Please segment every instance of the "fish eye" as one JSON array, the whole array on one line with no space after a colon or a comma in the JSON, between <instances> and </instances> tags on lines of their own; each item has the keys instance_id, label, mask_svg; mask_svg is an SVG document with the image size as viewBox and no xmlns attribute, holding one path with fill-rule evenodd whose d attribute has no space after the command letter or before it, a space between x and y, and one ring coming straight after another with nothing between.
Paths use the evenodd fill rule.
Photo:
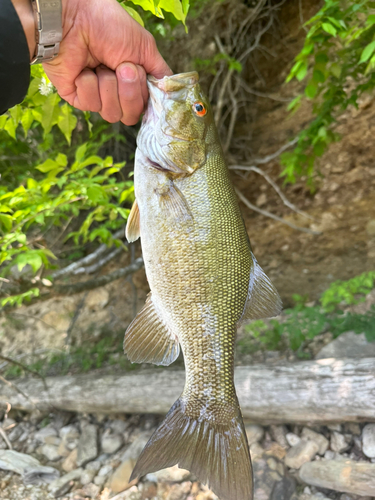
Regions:
<instances>
[{"instance_id":1,"label":"fish eye","mask_svg":"<svg viewBox=\"0 0 375 500\"><path fill-rule=\"evenodd\" d=\"M207 110L206 108L202 102L197 102L193 104L193 109L196 114L197 115L201 117L205 116L206 112L207 114Z\"/></svg>"}]
</instances>

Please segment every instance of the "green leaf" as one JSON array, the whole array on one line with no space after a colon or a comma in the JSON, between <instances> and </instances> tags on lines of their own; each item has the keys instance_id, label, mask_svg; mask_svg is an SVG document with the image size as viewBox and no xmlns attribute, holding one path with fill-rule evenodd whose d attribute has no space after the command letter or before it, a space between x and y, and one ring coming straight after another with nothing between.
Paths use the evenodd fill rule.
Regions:
<instances>
[{"instance_id":1,"label":"green leaf","mask_svg":"<svg viewBox=\"0 0 375 500\"><path fill-rule=\"evenodd\" d=\"M322 23L322 26L323 30L335 37L336 37L337 31L335 27L332 24L328 23Z\"/></svg>"},{"instance_id":2,"label":"green leaf","mask_svg":"<svg viewBox=\"0 0 375 500\"><path fill-rule=\"evenodd\" d=\"M180 0L160 0L159 7L164 10L173 14L176 19L180 21L185 25L186 14L184 13L182 5Z\"/></svg>"},{"instance_id":3,"label":"green leaf","mask_svg":"<svg viewBox=\"0 0 375 500\"><path fill-rule=\"evenodd\" d=\"M57 164L58 165L62 167L66 167L68 162L67 157L65 154L59 153L58 154L55 159L55 160Z\"/></svg>"},{"instance_id":4,"label":"green leaf","mask_svg":"<svg viewBox=\"0 0 375 500\"><path fill-rule=\"evenodd\" d=\"M85 156L87 147L87 143L83 143L77 150L75 156L75 160L78 162L80 162L84 157Z\"/></svg>"},{"instance_id":5,"label":"green leaf","mask_svg":"<svg viewBox=\"0 0 375 500\"><path fill-rule=\"evenodd\" d=\"M185 17L187 16L190 7L190 3L189 0L182 0L182 7Z\"/></svg>"},{"instance_id":6,"label":"green leaf","mask_svg":"<svg viewBox=\"0 0 375 500\"><path fill-rule=\"evenodd\" d=\"M15 128L17 128L17 127L22 115L22 109L20 105L15 105L17 106L12 107L9 111L10 116L12 117Z\"/></svg>"},{"instance_id":7,"label":"green leaf","mask_svg":"<svg viewBox=\"0 0 375 500\"><path fill-rule=\"evenodd\" d=\"M153 0L131 0L133 4L138 5L143 8L143 10L152 12L152 14L157 15L155 16L163 18L162 12L160 16L160 14L159 9L158 11L157 6Z\"/></svg>"},{"instance_id":8,"label":"green leaf","mask_svg":"<svg viewBox=\"0 0 375 500\"><path fill-rule=\"evenodd\" d=\"M27 181L27 189L29 190L37 188L38 184L36 180L32 178L28 178Z\"/></svg>"},{"instance_id":9,"label":"green leaf","mask_svg":"<svg viewBox=\"0 0 375 500\"><path fill-rule=\"evenodd\" d=\"M42 107L42 115L41 124L44 130L45 135L50 132L53 126L58 123L59 115L59 103L61 99L57 93L51 93L47 98L45 102Z\"/></svg>"},{"instance_id":10,"label":"green leaf","mask_svg":"<svg viewBox=\"0 0 375 500\"><path fill-rule=\"evenodd\" d=\"M305 94L308 98L313 99L316 95L318 90L316 85L314 82L310 82L309 85L306 86L305 90Z\"/></svg>"},{"instance_id":11,"label":"green leaf","mask_svg":"<svg viewBox=\"0 0 375 500\"><path fill-rule=\"evenodd\" d=\"M305 77L307 73L308 66L306 62L303 62L299 68L295 76L297 76L296 77L298 81L302 81Z\"/></svg>"},{"instance_id":12,"label":"green leaf","mask_svg":"<svg viewBox=\"0 0 375 500\"><path fill-rule=\"evenodd\" d=\"M21 123L24 130L25 136L26 138L29 129L32 124L34 120L34 117L31 109L30 108L26 108L23 113L21 119Z\"/></svg>"},{"instance_id":13,"label":"green leaf","mask_svg":"<svg viewBox=\"0 0 375 500\"><path fill-rule=\"evenodd\" d=\"M9 215L1 214L0 215L0 223L3 228L7 231L11 231L13 219Z\"/></svg>"},{"instance_id":14,"label":"green leaf","mask_svg":"<svg viewBox=\"0 0 375 500\"><path fill-rule=\"evenodd\" d=\"M121 5L135 21L136 21L143 27L144 27L144 23L141 17L136 10L130 7L123 2L122 1Z\"/></svg>"},{"instance_id":15,"label":"green leaf","mask_svg":"<svg viewBox=\"0 0 375 500\"><path fill-rule=\"evenodd\" d=\"M314 67L313 74L313 81L316 83L323 83L325 80L325 76L323 72L318 69L315 69Z\"/></svg>"},{"instance_id":16,"label":"green leaf","mask_svg":"<svg viewBox=\"0 0 375 500\"><path fill-rule=\"evenodd\" d=\"M60 108L60 113L57 124L59 128L64 135L69 145L71 144L71 139L72 133L76 126L77 122L77 118L73 113L73 109L66 103Z\"/></svg>"},{"instance_id":17,"label":"green leaf","mask_svg":"<svg viewBox=\"0 0 375 500\"><path fill-rule=\"evenodd\" d=\"M12 119L8 119L5 124L4 128L5 132L6 130L10 136L14 139L16 139L16 127L13 120Z\"/></svg>"},{"instance_id":18,"label":"green leaf","mask_svg":"<svg viewBox=\"0 0 375 500\"><path fill-rule=\"evenodd\" d=\"M47 159L45 162L35 168L40 171L44 173L48 172L58 167L58 165L55 161L51 159Z\"/></svg>"},{"instance_id":19,"label":"green leaf","mask_svg":"<svg viewBox=\"0 0 375 500\"><path fill-rule=\"evenodd\" d=\"M0 129L4 129L5 124L8 119L8 116L5 114L0 116Z\"/></svg>"},{"instance_id":20,"label":"green leaf","mask_svg":"<svg viewBox=\"0 0 375 500\"><path fill-rule=\"evenodd\" d=\"M340 78L341 74L341 66L337 63L332 63L329 69L332 74L337 78Z\"/></svg>"},{"instance_id":21,"label":"green leaf","mask_svg":"<svg viewBox=\"0 0 375 500\"><path fill-rule=\"evenodd\" d=\"M14 262L17 266L19 271L21 272L27 264L31 266L34 273L35 273L39 270L43 263L41 257L37 251L30 251L28 252L22 253L17 256Z\"/></svg>"},{"instance_id":22,"label":"green leaf","mask_svg":"<svg viewBox=\"0 0 375 500\"><path fill-rule=\"evenodd\" d=\"M375 49L375 41L373 41L365 47L365 48L362 52L359 63L365 62L370 58L373 53Z\"/></svg>"},{"instance_id":23,"label":"green leaf","mask_svg":"<svg viewBox=\"0 0 375 500\"><path fill-rule=\"evenodd\" d=\"M95 203L96 203L106 198L106 194L103 190L103 188L98 185L92 185L94 186L90 186L87 190L87 195L90 200Z\"/></svg>"}]
</instances>

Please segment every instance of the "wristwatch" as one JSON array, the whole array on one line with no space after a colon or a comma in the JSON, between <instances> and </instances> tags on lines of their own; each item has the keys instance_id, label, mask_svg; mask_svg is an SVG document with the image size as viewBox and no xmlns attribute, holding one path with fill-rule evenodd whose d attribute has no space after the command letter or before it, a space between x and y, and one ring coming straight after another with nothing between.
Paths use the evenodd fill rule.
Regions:
<instances>
[{"instance_id":1,"label":"wristwatch","mask_svg":"<svg viewBox=\"0 0 375 500\"><path fill-rule=\"evenodd\" d=\"M62 0L31 0L34 9L36 32L36 53L30 64L35 64L51 60L56 57L59 51L60 42L62 41Z\"/></svg>"}]
</instances>

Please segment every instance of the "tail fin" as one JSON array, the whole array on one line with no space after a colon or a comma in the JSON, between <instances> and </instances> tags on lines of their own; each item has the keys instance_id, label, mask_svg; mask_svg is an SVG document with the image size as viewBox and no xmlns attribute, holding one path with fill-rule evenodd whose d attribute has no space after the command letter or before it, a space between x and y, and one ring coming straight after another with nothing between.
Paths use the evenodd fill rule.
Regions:
<instances>
[{"instance_id":1,"label":"tail fin","mask_svg":"<svg viewBox=\"0 0 375 500\"><path fill-rule=\"evenodd\" d=\"M145 474L178 464L182 468L187 469L194 473L200 481L207 484L221 500L253 500L253 492L252 472L249 449L240 411L237 403L237 416L229 421L227 425L214 423L207 420L191 418L185 414L182 400L178 399L168 413L161 425L153 434L143 450L131 475L130 481Z\"/></svg>"}]
</instances>

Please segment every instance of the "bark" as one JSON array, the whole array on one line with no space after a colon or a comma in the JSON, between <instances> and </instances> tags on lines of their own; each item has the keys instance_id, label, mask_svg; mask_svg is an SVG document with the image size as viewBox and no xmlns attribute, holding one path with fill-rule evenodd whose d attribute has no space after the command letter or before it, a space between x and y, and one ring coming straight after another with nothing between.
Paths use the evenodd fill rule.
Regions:
<instances>
[{"instance_id":1,"label":"bark","mask_svg":"<svg viewBox=\"0 0 375 500\"><path fill-rule=\"evenodd\" d=\"M243 414L245 419L262 423L288 423L317 424L341 421L375 421L375 358L355 359L331 359L326 359L273 366L264 366L236 367L235 372L235 382ZM69 411L100 413L166 413L182 391L185 377L183 371L168 369L147 369L119 375L103 375L91 374L46 378L47 392L41 380L34 378L13 381L21 392L17 392L10 386L0 385L0 403L9 402L13 408L31 411L37 408L45 412L54 408ZM27 394L27 400L22 393Z\"/></svg>"}]
</instances>

